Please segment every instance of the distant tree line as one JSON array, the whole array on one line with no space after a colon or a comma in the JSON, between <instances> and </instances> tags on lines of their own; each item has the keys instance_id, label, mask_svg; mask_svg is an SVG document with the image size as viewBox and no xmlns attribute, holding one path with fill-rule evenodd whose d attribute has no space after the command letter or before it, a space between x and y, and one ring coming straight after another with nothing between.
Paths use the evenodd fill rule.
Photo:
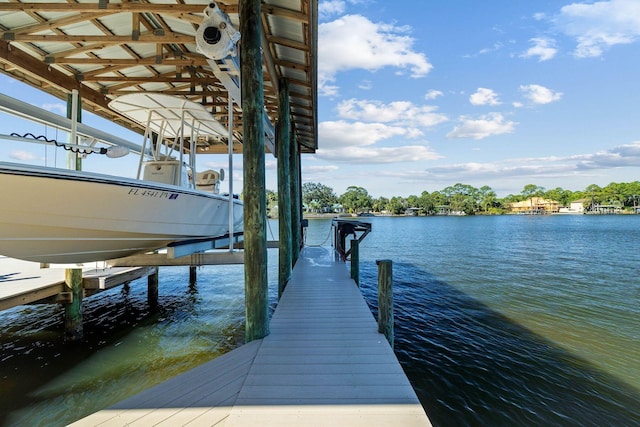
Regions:
<instances>
[{"instance_id":1,"label":"distant tree line","mask_svg":"<svg viewBox=\"0 0 640 427\"><path fill-rule=\"evenodd\" d=\"M468 215L479 214L499 214L507 212L511 203L526 200L532 197L540 197L558 202L564 207L575 201L583 200L586 208L590 205L607 204L630 208L640 206L640 180L629 183L611 183L603 188L591 183L585 190L577 191L566 190L560 187L548 190L543 187L532 184L525 185L520 194L511 194L503 198L498 198L494 190L487 186L483 186L479 189L469 185L459 183L431 193L424 191L419 195L372 198L366 189L358 186L351 186L341 195L337 196L332 188L322 184L310 182L303 184L302 189L303 203L309 213L323 213L334 212L338 205L346 213L372 212L376 213L385 212L392 214L403 214L410 208L416 210L418 214L429 215L437 213L442 209L463 212ZM270 208L277 206L277 194L271 191L267 191L267 201Z\"/></svg>"}]
</instances>

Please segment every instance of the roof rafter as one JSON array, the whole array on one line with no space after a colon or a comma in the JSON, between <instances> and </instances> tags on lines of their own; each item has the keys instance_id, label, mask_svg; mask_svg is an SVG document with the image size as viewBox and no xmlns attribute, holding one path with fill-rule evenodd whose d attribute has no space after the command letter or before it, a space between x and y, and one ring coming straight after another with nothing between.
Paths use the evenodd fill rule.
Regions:
<instances>
[{"instance_id":1,"label":"roof rafter","mask_svg":"<svg viewBox=\"0 0 640 427\"><path fill-rule=\"evenodd\" d=\"M62 35L40 34L13 34L10 32L5 32L2 39L6 41L27 42L50 43L59 43L63 42L74 43L87 43L96 42L115 45L119 44L152 43L192 43L194 39L192 35L186 35L174 33L166 34L143 33L137 37L133 35L128 36L102 35Z\"/></svg>"},{"instance_id":2,"label":"roof rafter","mask_svg":"<svg viewBox=\"0 0 640 427\"><path fill-rule=\"evenodd\" d=\"M0 1L0 71L6 73L64 99L72 89L78 89L88 109L135 130L140 130L140 126L110 110L107 103L119 94L143 91L168 93L188 98L207 106L215 116L221 119L228 115L228 94L206 58L197 49L195 35L204 18L206 3L185 4L185 0L163 0L159 3L148 3L155 0L125 0L121 2L70 0L10 0ZM277 118L280 78L289 80L290 112L297 137L302 147L314 147L316 138L315 61L314 25L316 25L317 0L261 0L264 107L273 122ZM238 0L216 0L220 9L228 14L233 24L238 22ZM235 133L240 130L242 109L234 106L236 120ZM235 134L240 141L242 133Z\"/></svg>"}]
</instances>

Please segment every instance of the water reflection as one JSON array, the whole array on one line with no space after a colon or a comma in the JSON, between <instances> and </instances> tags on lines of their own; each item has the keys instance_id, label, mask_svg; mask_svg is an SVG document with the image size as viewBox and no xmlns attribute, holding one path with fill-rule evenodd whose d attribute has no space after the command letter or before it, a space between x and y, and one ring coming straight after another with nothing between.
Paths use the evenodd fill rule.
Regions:
<instances>
[{"instance_id":1,"label":"water reflection","mask_svg":"<svg viewBox=\"0 0 640 427\"><path fill-rule=\"evenodd\" d=\"M395 263L394 268L394 281L396 352L432 422L437 426L517 425L522 426L552 425L557 426L640 426L640 391L516 323L421 269L409 264ZM377 312L377 271L375 265L368 263L361 266L361 287L373 311Z\"/></svg>"},{"instance_id":2,"label":"water reflection","mask_svg":"<svg viewBox=\"0 0 640 427\"><path fill-rule=\"evenodd\" d=\"M83 308L84 340L76 343L64 343L63 309L58 305L24 306L3 312L0 318L2 325L0 336L0 381L0 425L51 426L64 425L210 360L240 345L244 339L244 291L242 266L200 267L197 282L188 283L188 268L160 268L158 305L155 310L147 305L147 280L142 279L85 299Z\"/></svg>"}]
</instances>

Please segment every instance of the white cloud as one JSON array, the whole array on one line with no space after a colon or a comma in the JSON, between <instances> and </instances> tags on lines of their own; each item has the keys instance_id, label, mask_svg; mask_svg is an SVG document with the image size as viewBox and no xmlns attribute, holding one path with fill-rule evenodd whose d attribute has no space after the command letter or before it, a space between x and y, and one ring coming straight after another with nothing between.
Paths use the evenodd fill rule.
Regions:
<instances>
[{"instance_id":1,"label":"white cloud","mask_svg":"<svg viewBox=\"0 0 640 427\"><path fill-rule=\"evenodd\" d=\"M414 145L389 147L377 146L375 145L391 138L413 138L420 136L415 130L405 126L392 126L380 123L348 122L342 121L326 121L319 124L319 148L316 153L316 158L337 162L359 163L363 164L392 163L436 159L440 156L424 145Z\"/></svg>"},{"instance_id":2,"label":"white cloud","mask_svg":"<svg viewBox=\"0 0 640 427\"><path fill-rule=\"evenodd\" d=\"M424 77L432 68L425 55L412 50L414 39L408 35L408 28L382 23L375 23L360 15L345 15L333 21L320 24L318 31L319 36L318 55L319 90L321 94L334 94L338 91L334 83L336 74L345 71L355 69L362 69L373 71L386 67L393 67L403 70L408 69L412 78Z\"/></svg>"},{"instance_id":3,"label":"white cloud","mask_svg":"<svg viewBox=\"0 0 640 427\"><path fill-rule=\"evenodd\" d=\"M21 161L29 161L36 160L37 158L34 154L26 151L16 150L17 151L12 151L9 155L10 158Z\"/></svg>"},{"instance_id":4,"label":"white cloud","mask_svg":"<svg viewBox=\"0 0 640 427\"><path fill-rule=\"evenodd\" d=\"M410 102L406 101L395 101L386 104L380 101L372 100L362 100L350 99L342 102L337 106L338 113L342 118L354 120L363 120L369 122L379 122L386 123L401 124L426 128L431 127L448 120L446 116L436 112L437 107L427 105L417 106Z\"/></svg>"},{"instance_id":5,"label":"white cloud","mask_svg":"<svg viewBox=\"0 0 640 427\"><path fill-rule=\"evenodd\" d=\"M305 175L310 174L322 174L334 172L339 169L339 167L334 165L315 165L311 166L303 166L302 169Z\"/></svg>"},{"instance_id":6,"label":"white cloud","mask_svg":"<svg viewBox=\"0 0 640 427\"><path fill-rule=\"evenodd\" d=\"M559 14L554 18L554 22L561 31L575 39L577 43L574 55L581 58L601 56L605 50L615 45L634 43L640 36L640 2L636 0L611 0L607 1L599 1L588 3L573 3L562 7Z\"/></svg>"},{"instance_id":7,"label":"white cloud","mask_svg":"<svg viewBox=\"0 0 640 427\"><path fill-rule=\"evenodd\" d=\"M486 88L478 88L477 91L470 96L469 100L471 104L476 106L489 105L493 106L498 105L502 102L500 102L498 96L493 90Z\"/></svg>"},{"instance_id":8,"label":"white cloud","mask_svg":"<svg viewBox=\"0 0 640 427\"><path fill-rule=\"evenodd\" d=\"M417 145L415 146L389 147L342 147L329 150L319 149L316 154L321 159L339 162L344 162L352 164L384 164L404 162L412 162L426 160L434 160L441 157L426 146Z\"/></svg>"},{"instance_id":9,"label":"white cloud","mask_svg":"<svg viewBox=\"0 0 640 427\"><path fill-rule=\"evenodd\" d=\"M428 100L432 100L444 95L442 91L436 90L429 90L425 95L425 99Z\"/></svg>"},{"instance_id":10,"label":"white cloud","mask_svg":"<svg viewBox=\"0 0 640 427\"><path fill-rule=\"evenodd\" d=\"M422 172L423 179L441 182L454 179L458 181L481 179L499 179L525 177L530 178L552 178L576 176L583 176L587 170L605 170L613 168L632 167L640 167L640 140L631 143L618 146L608 150L591 153L568 156L559 156L505 159L498 162L478 163L472 162L429 167L428 170ZM416 176L421 173L413 171Z\"/></svg>"},{"instance_id":11,"label":"white cloud","mask_svg":"<svg viewBox=\"0 0 640 427\"><path fill-rule=\"evenodd\" d=\"M557 54L558 50L555 46L555 42L553 39L545 38L533 38L529 41L535 44L520 56L526 58L537 57L539 62L547 61L553 58Z\"/></svg>"},{"instance_id":12,"label":"white cloud","mask_svg":"<svg viewBox=\"0 0 640 427\"><path fill-rule=\"evenodd\" d=\"M318 3L318 11L320 19L326 19L332 16L343 14L346 8L346 3L342 0L328 0Z\"/></svg>"},{"instance_id":13,"label":"white cloud","mask_svg":"<svg viewBox=\"0 0 640 427\"><path fill-rule=\"evenodd\" d=\"M493 44L493 46L486 48L484 48L473 54L466 54L462 56L465 58L473 58L477 57L481 55L490 54L488 53L496 52L500 50L504 47L503 43L498 42Z\"/></svg>"},{"instance_id":14,"label":"white cloud","mask_svg":"<svg viewBox=\"0 0 640 427\"><path fill-rule=\"evenodd\" d=\"M520 85L520 91L524 94L523 96L527 99L534 104L546 104L554 102L560 100L563 94L562 92L555 92L543 86L535 84L529 85Z\"/></svg>"},{"instance_id":15,"label":"white cloud","mask_svg":"<svg viewBox=\"0 0 640 427\"><path fill-rule=\"evenodd\" d=\"M486 138L490 136L504 134L513 132L517 123L512 121L506 121L504 117L501 113L490 113L475 119L463 115L460 119L461 124L457 126L445 136L450 139L455 138L472 138L477 140Z\"/></svg>"},{"instance_id":16,"label":"white cloud","mask_svg":"<svg viewBox=\"0 0 640 427\"><path fill-rule=\"evenodd\" d=\"M358 88L364 90L371 90L373 86L372 82L369 80L364 80L358 84Z\"/></svg>"},{"instance_id":17,"label":"white cloud","mask_svg":"<svg viewBox=\"0 0 640 427\"><path fill-rule=\"evenodd\" d=\"M579 160L577 167L580 169L601 169L621 167L633 167L640 166L640 141L636 141L629 144L620 145L609 150L597 152L593 154L579 156L575 156L574 159Z\"/></svg>"},{"instance_id":18,"label":"white cloud","mask_svg":"<svg viewBox=\"0 0 640 427\"><path fill-rule=\"evenodd\" d=\"M337 149L346 147L361 146L367 146L375 144L383 140L396 136L404 136L408 134L408 128L401 126L390 126L380 123L349 122L340 120L341 121L327 121L319 123L319 147L323 149Z\"/></svg>"}]
</instances>

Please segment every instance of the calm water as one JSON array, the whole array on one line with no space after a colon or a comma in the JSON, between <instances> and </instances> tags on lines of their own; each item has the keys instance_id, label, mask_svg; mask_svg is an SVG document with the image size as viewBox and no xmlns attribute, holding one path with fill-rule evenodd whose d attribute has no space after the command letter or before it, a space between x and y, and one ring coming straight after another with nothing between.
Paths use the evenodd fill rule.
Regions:
<instances>
[{"instance_id":1,"label":"calm water","mask_svg":"<svg viewBox=\"0 0 640 427\"><path fill-rule=\"evenodd\" d=\"M369 305L376 311L376 259L394 259L396 352L435 426L528 426L551 425L582 426L640 426L640 281L638 277L640 253L635 246L640 240L640 216L556 216L546 217L504 216L496 217L434 217L370 218L374 230L361 244L361 287ZM50 426L63 425L228 351L243 342L243 274L241 266L200 267L197 284L189 285L187 268L161 268L160 273L160 310L154 313L146 307L146 283L144 279L85 300L85 342L71 345L62 342L61 308L54 306L22 307L0 313L0 425ZM310 220L307 245L329 244L330 220ZM277 262L277 250L270 250L270 302L275 305ZM277 233L277 224L272 223L270 229Z\"/></svg>"}]
</instances>

